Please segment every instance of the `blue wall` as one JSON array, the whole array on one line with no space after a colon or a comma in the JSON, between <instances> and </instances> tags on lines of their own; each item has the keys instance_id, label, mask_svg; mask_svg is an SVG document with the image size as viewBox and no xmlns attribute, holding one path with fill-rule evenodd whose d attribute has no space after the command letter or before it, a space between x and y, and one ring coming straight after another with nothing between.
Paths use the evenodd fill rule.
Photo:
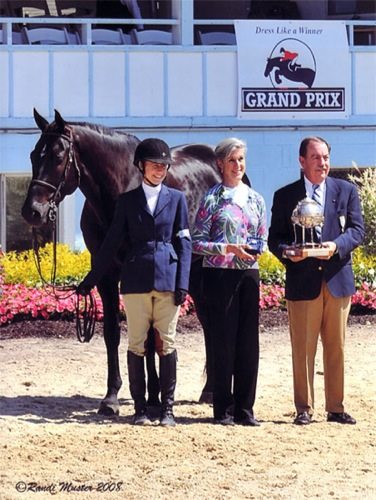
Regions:
<instances>
[{"instance_id":1,"label":"blue wall","mask_svg":"<svg viewBox=\"0 0 376 500\"><path fill-rule=\"evenodd\" d=\"M269 216L274 191L285 184L291 182L299 177L300 169L298 161L298 150L300 142L304 137L311 135L321 135L332 145L331 164L333 169L337 167L351 167L353 162L360 166L376 166L376 131L367 129L341 130L331 127L308 128L291 130L285 128L262 130L245 129L169 130L145 130L133 132L141 139L152 136L157 136L163 139L172 146L187 143L200 142L214 145L226 137L235 136L246 141L248 145L247 164L247 173L251 180L254 188L264 196ZM39 137L39 133L20 133L11 132L0 134L0 158L1 162L0 171L9 173L14 172L31 173L31 166L29 156ZM76 196L76 241L80 240L79 221L83 203L83 196L79 192Z\"/></svg>"}]
</instances>

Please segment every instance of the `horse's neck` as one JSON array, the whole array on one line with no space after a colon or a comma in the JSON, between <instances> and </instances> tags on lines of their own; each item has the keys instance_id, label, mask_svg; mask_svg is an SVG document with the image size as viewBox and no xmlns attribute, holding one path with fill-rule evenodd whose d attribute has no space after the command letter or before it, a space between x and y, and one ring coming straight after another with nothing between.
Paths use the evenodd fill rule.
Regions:
<instances>
[{"instance_id":1,"label":"horse's neck","mask_svg":"<svg viewBox=\"0 0 376 500\"><path fill-rule=\"evenodd\" d=\"M81 177L80 189L96 214L99 219L105 219L104 222L111 220L116 201L120 193L130 189L133 184L137 185L138 181L137 176L137 172L133 166L129 164L129 151L126 151L127 143L124 136L124 147L118 136L113 136L102 134L96 131L78 125L73 132L77 138L77 153Z\"/></svg>"}]
</instances>

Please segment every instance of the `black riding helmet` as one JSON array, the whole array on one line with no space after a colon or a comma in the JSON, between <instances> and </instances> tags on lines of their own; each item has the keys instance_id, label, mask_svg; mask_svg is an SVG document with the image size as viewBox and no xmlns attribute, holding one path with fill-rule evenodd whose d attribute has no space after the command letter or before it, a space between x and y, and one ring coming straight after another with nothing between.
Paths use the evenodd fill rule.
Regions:
<instances>
[{"instance_id":1,"label":"black riding helmet","mask_svg":"<svg viewBox=\"0 0 376 500\"><path fill-rule=\"evenodd\" d=\"M150 138L144 140L139 143L135 151L134 158L134 165L140 169L140 162L150 161L163 164L169 166L172 162L170 150L169 146L162 140L157 138Z\"/></svg>"}]
</instances>

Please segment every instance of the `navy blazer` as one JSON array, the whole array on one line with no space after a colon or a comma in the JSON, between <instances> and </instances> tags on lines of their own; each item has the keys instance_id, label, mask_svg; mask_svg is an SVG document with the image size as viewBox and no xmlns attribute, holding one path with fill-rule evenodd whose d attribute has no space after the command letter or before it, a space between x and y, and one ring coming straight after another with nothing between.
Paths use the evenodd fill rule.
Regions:
<instances>
[{"instance_id":1,"label":"navy blazer","mask_svg":"<svg viewBox=\"0 0 376 500\"><path fill-rule=\"evenodd\" d=\"M145 293L153 290L173 292L178 289L188 290L192 247L188 229L188 211L185 197L182 192L162 185L154 213L150 212L142 185L137 188L120 195L111 225L99 252L95 258L93 268L87 276L86 281L93 285L98 283L111 262L118 254L120 247L125 249L122 261L120 290L121 294L130 293Z\"/></svg>"},{"instance_id":2,"label":"navy blazer","mask_svg":"<svg viewBox=\"0 0 376 500\"><path fill-rule=\"evenodd\" d=\"M364 226L359 198L356 187L348 181L327 177L326 182L326 195L324 211L325 222L322 231L322 241L334 241L337 246L337 252L328 260L313 258L308 258L296 263L282 257L283 249L294 241L294 235L291 215L298 202L306 197L305 185L303 178L282 188L275 192L273 201L271 225L269 231L268 243L270 251L286 266L286 278L285 295L288 300L311 300L320 294L322 279L326 281L331 294L336 297L343 297L352 295L355 291L354 278L351 263L351 253L362 241L364 237ZM306 229L306 239L309 234Z\"/></svg>"}]
</instances>

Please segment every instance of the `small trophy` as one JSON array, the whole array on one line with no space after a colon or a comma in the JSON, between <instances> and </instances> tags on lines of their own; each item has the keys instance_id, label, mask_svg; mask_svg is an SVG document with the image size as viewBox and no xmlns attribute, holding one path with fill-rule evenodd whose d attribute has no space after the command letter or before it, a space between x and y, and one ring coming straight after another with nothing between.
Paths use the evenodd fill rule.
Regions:
<instances>
[{"instance_id":1,"label":"small trophy","mask_svg":"<svg viewBox=\"0 0 376 500\"><path fill-rule=\"evenodd\" d=\"M263 245L262 241L258 238L249 237L247 238L247 242L248 248L243 249L249 254L252 255L259 255L262 253Z\"/></svg>"},{"instance_id":2,"label":"small trophy","mask_svg":"<svg viewBox=\"0 0 376 500\"><path fill-rule=\"evenodd\" d=\"M304 257L326 257L330 255L329 249L322 246L321 234L324 221L324 216L321 212L321 207L317 202L310 198L306 197L298 203L292 213L291 220L293 224L294 234L294 243L290 246L286 247L283 252L283 257L291 257L295 256ZM297 225L300 229L301 233L301 242L298 244L297 233ZM319 243L314 243L314 231L316 227ZM306 229L309 230L309 241L306 241Z\"/></svg>"}]
</instances>

